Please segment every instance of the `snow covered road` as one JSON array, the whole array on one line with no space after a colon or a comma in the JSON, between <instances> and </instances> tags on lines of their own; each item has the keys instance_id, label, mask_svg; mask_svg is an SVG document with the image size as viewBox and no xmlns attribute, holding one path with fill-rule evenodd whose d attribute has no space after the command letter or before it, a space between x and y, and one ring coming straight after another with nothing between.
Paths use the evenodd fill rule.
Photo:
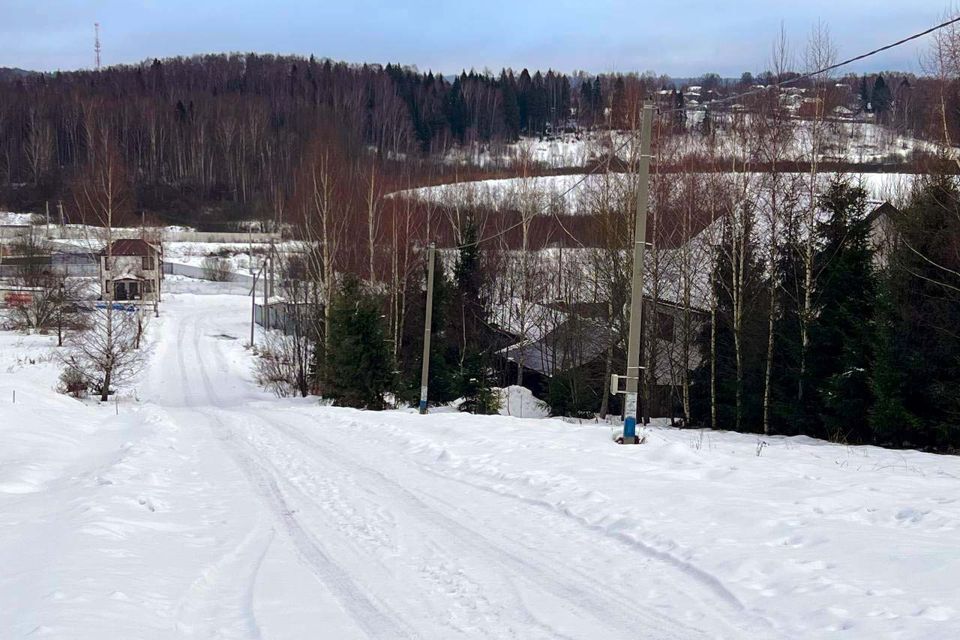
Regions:
<instances>
[{"instance_id":1,"label":"snow covered road","mask_svg":"<svg viewBox=\"0 0 960 640\"><path fill-rule=\"evenodd\" d=\"M31 389L16 409L0 409L0 433L23 445L1 457L0 504L0 637L90 638L827 638L844 629L850 637L953 638L960 632L959 462L954 458L825 445L802 439L773 439L758 458L755 437L653 429L644 447L615 447L603 426L452 414L377 413L319 407L315 400L274 400L251 383L250 356L241 346L248 334L249 299L238 295L172 295L153 330L156 349L138 392L140 407L122 407L119 415ZM63 436L66 453L49 451L64 427L49 415L67 416L80 435ZM43 418L29 434L21 423ZM13 381L0 376L0 393Z\"/></svg>"}]
</instances>

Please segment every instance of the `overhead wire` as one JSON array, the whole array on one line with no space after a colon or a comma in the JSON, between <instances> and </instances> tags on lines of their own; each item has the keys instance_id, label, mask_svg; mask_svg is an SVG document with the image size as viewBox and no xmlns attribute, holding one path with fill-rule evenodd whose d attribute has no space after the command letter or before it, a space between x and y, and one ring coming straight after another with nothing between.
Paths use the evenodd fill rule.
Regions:
<instances>
[{"instance_id":1,"label":"overhead wire","mask_svg":"<svg viewBox=\"0 0 960 640\"><path fill-rule=\"evenodd\" d=\"M865 59L905 44L960 22L960 14L941 23L893 42L833 64L784 80L712 101L707 105L721 105L779 88L795 84ZM561 203L563 198L581 185L603 165L609 173L611 160L635 141L638 131L630 131L623 142L615 147L608 155L605 162L599 162L563 191L551 196ZM471 247L496 239L525 224L527 220L527 215L521 215L520 221L485 237L452 248L458 250ZM659 111L660 115L685 109L686 107L676 107ZM565 228L558 218L562 229L583 247L582 243Z\"/></svg>"}]
</instances>

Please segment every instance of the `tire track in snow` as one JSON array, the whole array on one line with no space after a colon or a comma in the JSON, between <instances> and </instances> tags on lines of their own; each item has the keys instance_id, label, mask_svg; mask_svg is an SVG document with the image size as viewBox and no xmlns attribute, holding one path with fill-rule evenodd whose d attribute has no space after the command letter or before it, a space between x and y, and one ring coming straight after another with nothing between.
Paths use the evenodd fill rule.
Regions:
<instances>
[{"instance_id":1,"label":"tire track in snow","mask_svg":"<svg viewBox=\"0 0 960 640\"><path fill-rule=\"evenodd\" d=\"M205 638L245 638L258 639L262 636L253 605L253 592L261 565L272 543L275 533L258 525L236 546L204 569L181 599L177 607L177 630L185 634ZM246 575L241 585L236 583L238 575Z\"/></svg>"},{"instance_id":2,"label":"tire track in snow","mask_svg":"<svg viewBox=\"0 0 960 640\"><path fill-rule=\"evenodd\" d=\"M333 446L328 447L304 435L297 426L286 423L278 416L268 416L262 412L256 412L261 420L300 445L312 448L323 456L326 462L334 462L345 475L360 473L369 477L367 482L357 481L354 486L372 486L390 489L391 505L403 505L403 512L413 514L462 548L476 552L480 550L491 567L506 562L514 572L539 588L544 588L555 597L597 622L598 628L605 626L607 621L615 620L617 629L643 629L647 632L654 631L662 638L691 638L705 635L703 631L652 609L639 608L634 604L624 607L608 597L596 595L610 590L610 586L597 583L592 577L583 573L578 574L583 583L593 584L595 591L587 591L570 582L566 576L557 573L549 564L541 565L533 563L525 558L542 556L543 549L525 549L522 555L504 547L502 543L495 542L484 532L445 515L444 511L457 512L462 509L456 505L444 504L444 510L438 510L379 470L362 464L354 457L346 457ZM741 627L727 623L736 638L743 631ZM316 419L315 415L294 412L312 421ZM659 621L654 630L650 629L651 617Z\"/></svg>"},{"instance_id":3,"label":"tire track in snow","mask_svg":"<svg viewBox=\"0 0 960 640\"><path fill-rule=\"evenodd\" d=\"M482 589L482 581L472 580L459 569L451 569L447 565L457 565L460 560L457 554L432 542L429 554L405 554L405 560L412 571L426 577L438 587L450 587L451 582L455 584L454 593L447 589L441 590L445 598L452 598L466 613L476 613L477 605L490 602L489 598L481 594L473 597L465 595L461 591L478 591ZM539 631L536 637L540 638L573 640L549 624L539 619L528 609L516 588L511 588L512 596L510 614L521 613L520 620L527 628L521 638L531 638L529 627ZM352 543L354 556L369 562L373 559L371 553L373 540L361 540L362 544L357 544L352 529L339 527L340 522L336 520L336 532ZM466 631L459 625L450 624L457 632L475 635L476 630L491 638L518 637L509 626L493 632L489 628L491 621L488 617L483 628L475 621L469 626L470 632ZM290 483L300 498L325 514L336 517L336 506L330 511L331 505L294 483ZM284 478L293 471L304 472L304 466L294 463L282 469L271 462L266 456L262 456L261 463L272 467L275 477ZM252 450L260 453L277 448L261 439L250 442ZM462 537L455 538L448 534L443 536L448 547L456 540L455 548L468 548L469 543ZM335 475L342 484L357 487L360 482L351 482L352 476L349 472L343 471ZM275 429L276 424L263 420L263 424ZM486 559L494 566L497 559L491 556ZM528 576L517 574L526 582L532 582ZM501 601L505 595L499 590L496 598ZM421 558L421 563L414 563L412 558ZM249 420L249 414L244 412L244 418ZM374 589L381 585L371 585ZM406 532L411 535L418 532Z\"/></svg>"},{"instance_id":4,"label":"tire track in snow","mask_svg":"<svg viewBox=\"0 0 960 640\"><path fill-rule=\"evenodd\" d=\"M274 517L280 524L304 563L324 586L328 588L350 614L361 629L372 638L380 639L397 638L417 638L417 634L383 603L373 603L353 581L345 570L331 559L319 543L302 524L289 504L274 474L245 451L232 430L215 412L198 407L199 411L211 421L214 433L260 495ZM204 362L199 333L194 315L193 347L202 364L197 369L210 406L222 410L223 405L211 382ZM224 358L217 348L218 365Z\"/></svg>"},{"instance_id":5,"label":"tire track in snow","mask_svg":"<svg viewBox=\"0 0 960 640\"><path fill-rule=\"evenodd\" d=\"M305 500L324 510L330 507L330 503L318 504L315 496L308 495L305 491L287 478L291 469L281 469L274 464L270 457L265 455L262 446L251 446L248 455L251 461L255 458L263 469L272 468L271 474L275 481L287 480L287 484ZM516 589L512 587L514 607L510 611L515 614L522 611L521 621L529 627L537 628L543 635L536 636L552 640L574 640L552 626L536 618L523 601L522 597ZM204 360L207 365L215 366L222 374L230 374L222 350L223 344L219 342L212 342L212 349L217 357L214 363L208 357ZM486 629L479 630L489 637L496 638L508 637L503 634L508 633L510 637L517 637L512 631L504 629L503 632L488 633ZM244 446L242 438L238 438L231 430L230 441L233 445ZM245 411L239 416L237 422L244 424L249 421L250 414ZM217 394L211 389L208 376L206 382L208 391L214 398ZM274 430L276 425L268 419L263 423ZM289 495L283 494L284 503L289 503ZM518 637L528 640L531 636L527 633ZM474 635L478 628L474 627L467 635ZM520 572L520 576L529 582L529 578ZM342 475L337 477L341 479L340 484L344 484ZM288 508L287 513L291 514L295 511ZM226 424L223 420L218 420L222 426ZM366 552L365 557L369 561L370 555ZM676 622L671 620L671 626L676 626ZM454 574L453 579L463 577ZM224 404L217 399L217 405ZM315 447L315 442L307 445ZM503 593L499 591L498 596L502 597ZM255 430L248 430L249 434ZM495 561L495 557L489 558ZM475 606L475 602L469 603ZM463 632L462 628L457 630Z\"/></svg>"}]
</instances>

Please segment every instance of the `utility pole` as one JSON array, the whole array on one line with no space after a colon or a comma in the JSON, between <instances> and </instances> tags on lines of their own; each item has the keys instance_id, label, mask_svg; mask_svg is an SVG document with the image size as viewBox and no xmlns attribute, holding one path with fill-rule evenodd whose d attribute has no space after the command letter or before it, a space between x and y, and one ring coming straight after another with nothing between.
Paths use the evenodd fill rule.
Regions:
<instances>
[{"instance_id":1,"label":"utility pole","mask_svg":"<svg viewBox=\"0 0 960 640\"><path fill-rule=\"evenodd\" d=\"M268 295L268 279L268 266L269 254L265 259L261 272L263 279L263 298L264 302L262 311L263 315L263 326L266 331L270 331L270 313Z\"/></svg>"},{"instance_id":2,"label":"utility pole","mask_svg":"<svg viewBox=\"0 0 960 640\"><path fill-rule=\"evenodd\" d=\"M275 294L274 284L275 270L275 249L272 239L270 243L269 256L269 294L272 298Z\"/></svg>"},{"instance_id":3,"label":"utility pole","mask_svg":"<svg viewBox=\"0 0 960 640\"><path fill-rule=\"evenodd\" d=\"M637 183L637 194L632 281L631 303L626 374L626 388L624 392L624 422L622 440L622 444L638 444L636 429L638 413L638 393L640 376L642 368L639 364L642 336L642 318L644 283L644 255L646 243L646 220L648 211L651 134L653 115L653 105L644 105L641 129L641 145ZM617 376L613 376L611 387L616 391Z\"/></svg>"},{"instance_id":4,"label":"utility pole","mask_svg":"<svg viewBox=\"0 0 960 640\"><path fill-rule=\"evenodd\" d=\"M419 410L422 415L427 412L428 384L432 319L435 261L435 243L430 243L428 253L428 267L424 329L423 350Z\"/></svg>"},{"instance_id":5,"label":"utility pole","mask_svg":"<svg viewBox=\"0 0 960 640\"><path fill-rule=\"evenodd\" d=\"M259 272L253 271L251 268L251 273L253 277L253 283L251 291L251 313L250 336L250 345L252 348L255 344L255 317L256 295L256 289L258 277L264 272L262 267ZM265 305L264 310L265 314L267 310Z\"/></svg>"}]
</instances>

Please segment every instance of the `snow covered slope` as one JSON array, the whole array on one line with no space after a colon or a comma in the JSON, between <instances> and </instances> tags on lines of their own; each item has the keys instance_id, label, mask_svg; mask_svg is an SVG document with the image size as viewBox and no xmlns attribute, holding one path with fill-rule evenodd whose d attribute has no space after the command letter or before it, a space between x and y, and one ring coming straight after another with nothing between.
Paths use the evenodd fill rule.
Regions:
<instances>
[{"instance_id":1,"label":"snow covered slope","mask_svg":"<svg viewBox=\"0 0 960 640\"><path fill-rule=\"evenodd\" d=\"M954 638L960 635L959 459L865 447L849 448L802 439L769 438L759 454L756 436L650 428L646 446L616 447L607 425L451 413L369 412L319 407L315 400L275 400L252 385L246 350L248 298L207 292L169 294L161 321L151 327L157 344L151 367L137 384L137 397L110 408L86 405L55 395L47 341L0 335L0 637L115 638L827 638Z\"/></svg>"}]
</instances>

